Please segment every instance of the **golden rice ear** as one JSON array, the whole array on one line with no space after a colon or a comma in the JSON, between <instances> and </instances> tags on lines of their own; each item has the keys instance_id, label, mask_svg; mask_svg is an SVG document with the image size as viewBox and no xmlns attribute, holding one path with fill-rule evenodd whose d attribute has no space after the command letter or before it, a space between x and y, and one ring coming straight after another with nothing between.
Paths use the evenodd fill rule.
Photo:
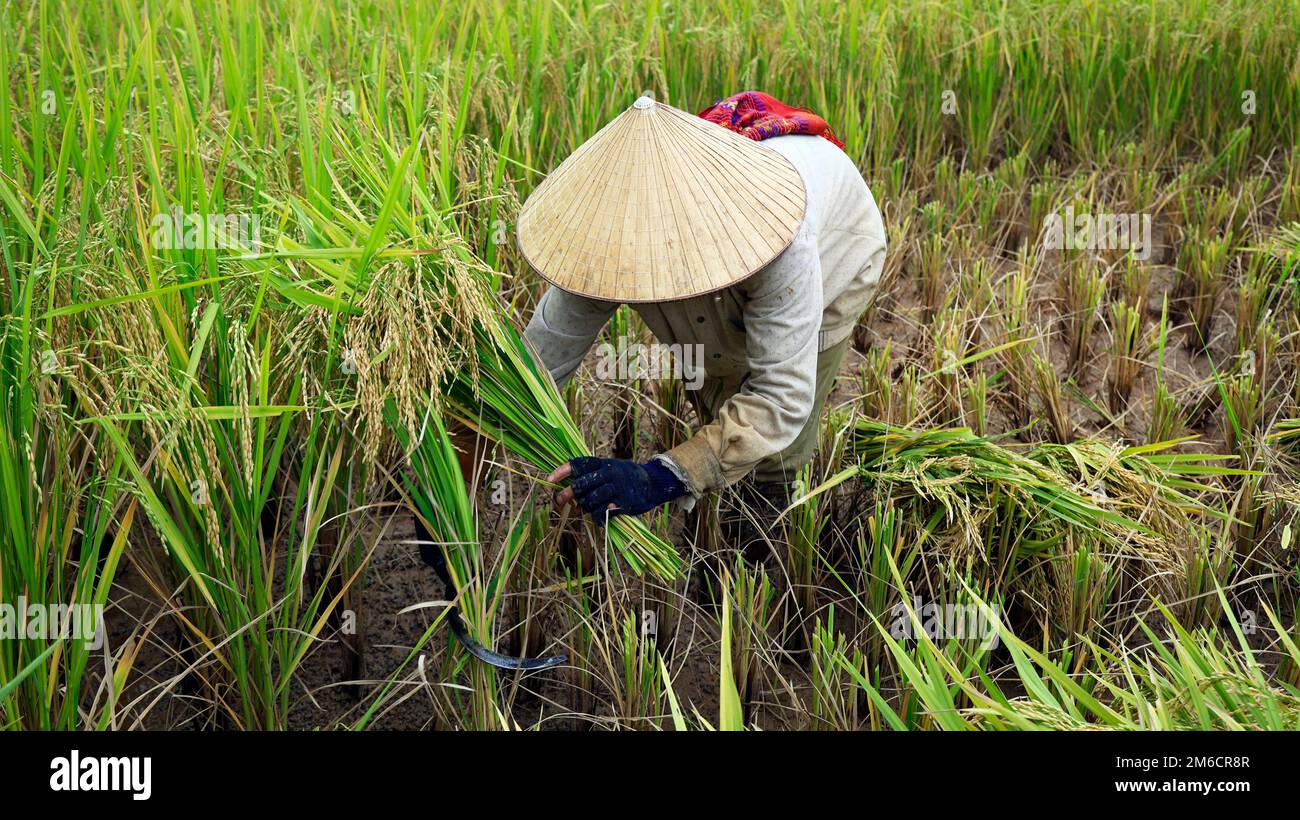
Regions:
<instances>
[{"instance_id":1,"label":"golden rice ear","mask_svg":"<svg viewBox=\"0 0 1300 820\"><path fill-rule=\"evenodd\" d=\"M518 220L518 243L526 259L543 277L564 290L598 299L623 302L654 302L688 298L736 284L771 261L791 243L801 224L807 200L802 179L791 163L778 152L707 121L643 96L576 150L538 186L522 208Z\"/></svg>"}]
</instances>

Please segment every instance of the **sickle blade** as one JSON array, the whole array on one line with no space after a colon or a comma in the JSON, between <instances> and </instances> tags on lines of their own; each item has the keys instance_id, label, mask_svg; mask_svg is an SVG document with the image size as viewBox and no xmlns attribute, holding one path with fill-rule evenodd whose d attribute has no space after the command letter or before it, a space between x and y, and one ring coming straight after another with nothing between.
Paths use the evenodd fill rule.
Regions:
<instances>
[{"instance_id":1,"label":"sickle blade","mask_svg":"<svg viewBox=\"0 0 1300 820\"><path fill-rule=\"evenodd\" d=\"M558 655L538 658L514 657L501 654L486 647L471 636L458 608L453 604L449 613L449 621L452 632L465 649L474 657L496 668L513 671L532 671L554 667L567 662L567 655ZM450 594L456 590L450 578L445 559L440 548L432 539L417 515L415 521L421 557L424 562L434 569Z\"/></svg>"}]
</instances>

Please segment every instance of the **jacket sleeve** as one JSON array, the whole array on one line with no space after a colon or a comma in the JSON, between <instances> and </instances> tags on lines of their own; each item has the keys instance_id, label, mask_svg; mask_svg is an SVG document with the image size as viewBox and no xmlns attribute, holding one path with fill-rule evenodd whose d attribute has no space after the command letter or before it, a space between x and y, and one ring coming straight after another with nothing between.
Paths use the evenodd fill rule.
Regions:
<instances>
[{"instance_id":1,"label":"jacket sleeve","mask_svg":"<svg viewBox=\"0 0 1300 820\"><path fill-rule=\"evenodd\" d=\"M803 228L793 244L773 262L755 274L744 313L748 373L739 392L722 403L713 422L700 428L691 438L665 454L694 497L735 482L751 472L760 461L783 450L794 441L809 418L814 402L819 336L823 307L821 268L815 239Z\"/></svg>"},{"instance_id":2,"label":"jacket sleeve","mask_svg":"<svg viewBox=\"0 0 1300 820\"><path fill-rule=\"evenodd\" d=\"M548 370L558 386L563 387L575 372L601 330L618 307L618 303L599 301L572 294L551 285L539 302L525 331L526 338L540 356L542 366Z\"/></svg>"}]
</instances>

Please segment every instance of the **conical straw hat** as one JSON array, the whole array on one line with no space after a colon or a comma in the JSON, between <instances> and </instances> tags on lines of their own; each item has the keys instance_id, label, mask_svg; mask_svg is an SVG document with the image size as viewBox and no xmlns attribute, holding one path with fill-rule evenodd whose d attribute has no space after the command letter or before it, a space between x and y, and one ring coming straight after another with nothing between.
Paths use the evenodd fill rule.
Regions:
<instances>
[{"instance_id":1,"label":"conical straw hat","mask_svg":"<svg viewBox=\"0 0 1300 820\"><path fill-rule=\"evenodd\" d=\"M602 300L625 302L652 302L682 299L714 291L739 282L771 261L791 243L801 224L806 202L803 180L790 162L778 152L707 121L643 96L576 150L542 182L525 203L518 218L518 243L526 259L544 278L566 291Z\"/></svg>"}]
</instances>

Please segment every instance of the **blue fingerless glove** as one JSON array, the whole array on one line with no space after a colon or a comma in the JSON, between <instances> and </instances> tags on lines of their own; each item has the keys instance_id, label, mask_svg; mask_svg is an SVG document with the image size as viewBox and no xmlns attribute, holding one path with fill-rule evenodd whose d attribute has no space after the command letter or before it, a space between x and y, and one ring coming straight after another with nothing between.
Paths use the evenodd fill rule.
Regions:
<instances>
[{"instance_id":1,"label":"blue fingerless glove","mask_svg":"<svg viewBox=\"0 0 1300 820\"><path fill-rule=\"evenodd\" d=\"M606 516L642 514L685 494L686 488L682 481L667 467L657 460L642 464L625 460L582 457L569 461L572 472L571 487L580 506L599 523L603 523ZM608 509L611 502L617 509Z\"/></svg>"}]
</instances>

